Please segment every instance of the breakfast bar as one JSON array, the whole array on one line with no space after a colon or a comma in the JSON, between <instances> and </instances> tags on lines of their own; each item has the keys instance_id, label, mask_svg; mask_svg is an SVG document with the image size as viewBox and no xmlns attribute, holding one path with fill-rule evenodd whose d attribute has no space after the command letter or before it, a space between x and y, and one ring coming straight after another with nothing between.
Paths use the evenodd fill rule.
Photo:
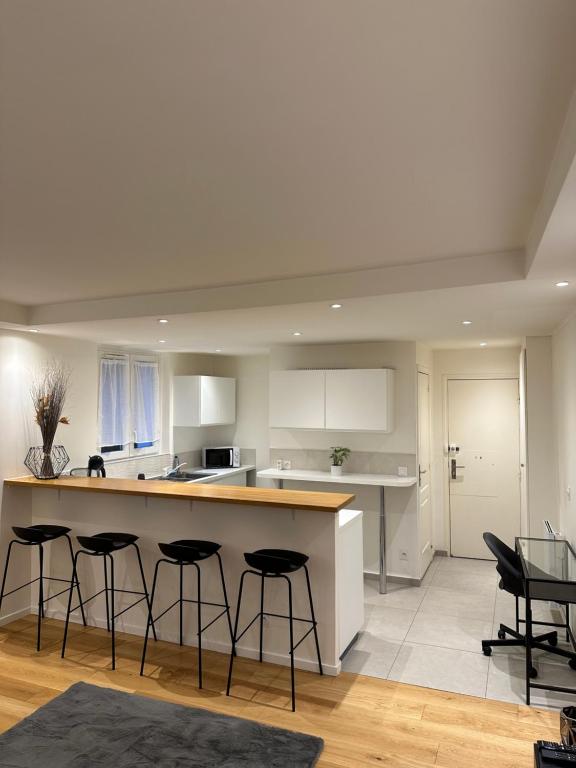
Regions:
<instances>
[{"instance_id":1,"label":"breakfast bar","mask_svg":"<svg viewBox=\"0 0 576 768\"><path fill-rule=\"evenodd\" d=\"M183 539L199 539L218 542L233 611L241 573L246 569L243 553L262 548L292 549L310 556L308 562L324 669L329 674L338 674L342 652L362 626L362 608L350 617L345 605L354 589L358 591L358 605L362 607L362 513L349 509L355 496L345 493L330 493L198 484L170 484L160 481L66 476L49 481L26 477L7 479L4 484L4 510L9 510L12 525L58 524L70 527L75 547L77 536L93 536L102 531L128 532L137 535L147 580L151 583L155 563L160 555L158 544ZM289 665L285 624L272 616L266 619L265 661ZM70 579L70 559L58 541L47 545L44 562L45 576ZM88 595L96 592L102 580L101 567L90 558L79 559L79 582ZM118 618L117 629L128 633L144 635L148 615L144 603ZM224 622L215 622L202 637L203 647L229 654L230 638ZM266 611L284 615L287 603L286 583L279 579L266 588ZM125 590L138 590L139 571L128 555L122 557L117 575L118 584ZM221 601L221 581L215 565L207 562L202 584L206 601ZM311 635L296 649L295 666L316 670L316 650ZM156 625L159 639L178 642L178 618L168 612ZM166 574L156 595L159 614L172 600L178 575ZM258 629L256 625L243 636L236 649L238 654L258 658ZM301 574L294 575L294 616L307 616L309 610L305 584L296 583ZM86 606L88 624L106 627L105 600L97 598ZM195 607L187 606L184 616L185 644L195 644ZM242 614L250 617L259 610L259 590L253 589L244 596ZM65 617L67 593L47 604L47 615L61 619ZM184 590L190 593L195 591L194 575L188 575ZM122 612L122 597L118 595L117 613ZM13 613L27 609L14 603ZM346 584L341 583L340 573L346 573ZM32 558L32 577L37 566ZM73 620L81 620L78 611ZM34 606L33 594L28 601Z\"/></svg>"}]
</instances>

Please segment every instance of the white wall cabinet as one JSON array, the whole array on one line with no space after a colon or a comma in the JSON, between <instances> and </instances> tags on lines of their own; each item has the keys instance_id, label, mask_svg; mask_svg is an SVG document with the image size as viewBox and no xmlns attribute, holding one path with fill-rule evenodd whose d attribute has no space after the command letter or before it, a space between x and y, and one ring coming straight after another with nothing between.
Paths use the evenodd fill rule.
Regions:
<instances>
[{"instance_id":1,"label":"white wall cabinet","mask_svg":"<svg viewBox=\"0 0 576 768\"><path fill-rule=\"evenodd\" d=\"M236 420L236 380L232 378L199 375L195 376L175 376L173 383L173 411L175 427L204 426L234 424Z\"/></svg>"},{"instance_id":2,"label":"white wall cabinet","mask_svg":"<svg viewBox=\"0 0 576 768\"><path fill-rule=\"evenodd\" d=\"M326 422L325 429L344 431L368 431L391 432L393 427L393 371L389 369L375 369L371 370L326 370L326 402L325 406Z\"/></svg>"},{"instance_id":3,"label":"white wall cabinet","mask_svg":"<svg viewBox=\"0 0 576 768\"><path fill-rule=\"evenodd\" d=\"M393 428L393 408L394 402L393 383L394 371L390 369L344 369L340 370L299 370L273 371L270 375L270 415L269 426L275 428L344 431L367 431L390 432Z\"/></svg>"},{"instance_id":4,"label":"white wall cabinet","mask_svg":"<svg viewBox=\"0 0 576 768\"><path fill-rule=\"evenodd\" d=\"M323 429L325 424L325 372L316 370L288 370L286 371L272 371L270 375L269 410L269 423L270 427L301 429Z\"/></svg>"}]
</instances>

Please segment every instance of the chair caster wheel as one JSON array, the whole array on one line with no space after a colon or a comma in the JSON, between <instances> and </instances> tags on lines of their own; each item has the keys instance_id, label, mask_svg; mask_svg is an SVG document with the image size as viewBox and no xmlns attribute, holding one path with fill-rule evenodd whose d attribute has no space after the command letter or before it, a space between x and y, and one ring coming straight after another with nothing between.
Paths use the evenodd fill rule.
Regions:
<instances>
[{"instance_id":1,"label":"chair caster wheel","mask_svg":"<svg viewBox=\"0 0 576 768\"><path fill-rule=\"evenodd\" d=\"M557 636L553 637L548 640L550 646L555 647L558 645L558 640Z\"/></svg>"},{"instance_id":2,"label":"chair caster wheel","mask_svg":"<svg viewBox=\"0 0 576 768\"><path fill-rule=\"evenodd\" d=\"M498 637L500 640L504 640L506 638L506 634L504 630L500 629L498 632Z\"/></svg>"},{"instance_id":3,"label":"chair caster wheel","mask_svg":"<svg viewBox=\"0 0 576 768\"><path fill-rule=\"evenodd\" d=\"M482 649L484 655L488 657L492 655L492 648L489 646L483 646Z\"/></svg>"},{"instance_id":4,"label":"chair caster wheel","mask_svg":"<svg viewBox=\"0 0 576 768\"><path fill-rule=\"evenodd\" d=\"M576 670L576 659L570 659L569 664L569 665L572 670Z\"/></svg>"},{"instance_id":5,"label":"chair caster wheel","mask_svg":"<svg viewBox=\"0 0 576 768\"><path fill-rule=\"evenodd\" d=\"M537 678L538 674L538 672L536 668L532 667L529 674L531 679Z\"/></svg>"}]
</instances>

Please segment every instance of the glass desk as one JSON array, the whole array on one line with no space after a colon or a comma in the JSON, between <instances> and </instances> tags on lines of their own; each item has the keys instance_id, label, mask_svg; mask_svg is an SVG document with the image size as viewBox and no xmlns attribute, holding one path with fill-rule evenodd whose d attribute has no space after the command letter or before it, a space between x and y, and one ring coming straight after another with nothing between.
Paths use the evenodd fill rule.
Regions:
<instances>
[{"instance_id":1,"label":"glass desk","mask_svg":"<svg viewBox=\"0 0 576 768\"><path fill-rule=\"evenodd\" d=\"M518 537L516 541L516 549L521 559L525 592L526 610L526 638L533 640L533 625L557 626L566 630L567 639L576 651L575 639L570 626L569 604L576 603L576 552L567 540L549 539L541 539ZM526 703L530 704L530 689L535 688L576 694L576 688L549 685L533 682L532 648L539 648L563 656L568 660L572 669L576 669L576 664L572 652L556 647L552 648L547 644L535 642L526 642ZM565 605L566 617L566 624L554 624L550 622L539 622L532 620L532 600L554 601Z\"/></svg>"}]
</instances>

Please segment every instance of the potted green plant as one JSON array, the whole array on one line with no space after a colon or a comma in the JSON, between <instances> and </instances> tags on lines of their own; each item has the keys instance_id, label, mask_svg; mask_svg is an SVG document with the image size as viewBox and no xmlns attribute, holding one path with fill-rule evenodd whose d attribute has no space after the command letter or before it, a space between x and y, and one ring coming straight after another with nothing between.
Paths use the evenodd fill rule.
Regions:
<instances>
[{"instance_id":1,"label":"potted green plant","mask_svg":"<svg viewBox=\"0 0 576 768\"><path fill-rule=\"evenodd\" d=\"M331 469L331 474L334 476L341 476L342 474L344 461L348 458L351 452L349 448L343 447L332 447L331 450L330 457L332 462Z\"/></svg>"}]
</instances>

